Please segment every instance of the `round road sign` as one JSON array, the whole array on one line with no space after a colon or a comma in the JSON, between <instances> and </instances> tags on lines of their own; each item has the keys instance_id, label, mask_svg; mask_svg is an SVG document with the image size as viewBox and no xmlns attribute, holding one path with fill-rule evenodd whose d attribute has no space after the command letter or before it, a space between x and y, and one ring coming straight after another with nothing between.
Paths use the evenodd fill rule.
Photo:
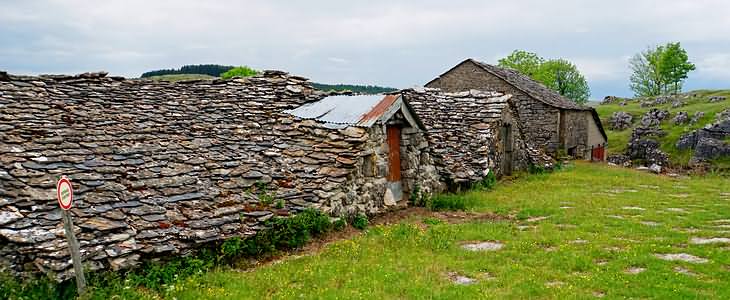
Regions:
<instances>
[{"instance_id":1,"label":"round road sign","mask_svg":"<svg viewBox=\"0 0 730 300\"><path fill-rule=\"evenodd\" d=\"M66 176L62 176L62 178L58 181L57 186L57 192L58 202L61 208L65 210L69 210L71 208L73 200L73 190L72 185L70 181Z\"/></svg>"}]
</instances>

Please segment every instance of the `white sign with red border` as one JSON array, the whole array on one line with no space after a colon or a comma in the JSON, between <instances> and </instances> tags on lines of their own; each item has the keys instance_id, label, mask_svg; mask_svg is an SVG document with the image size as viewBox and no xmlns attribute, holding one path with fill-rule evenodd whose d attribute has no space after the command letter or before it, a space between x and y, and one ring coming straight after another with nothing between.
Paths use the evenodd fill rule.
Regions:
<instances>
[{"instance_id":1,"label":"white sign with red border","mask_svg":"<svg viewBox=\"0 0 730 300\"><path fill-rule=\"evenodd\" d=\"M58 202L60 206L63 210L68 210L71 208L73 201L73 189L72 185L70 181L66 176L62 176L62 178L58 181L57 186L57 192Z\"/></svg>"}]
</instances>

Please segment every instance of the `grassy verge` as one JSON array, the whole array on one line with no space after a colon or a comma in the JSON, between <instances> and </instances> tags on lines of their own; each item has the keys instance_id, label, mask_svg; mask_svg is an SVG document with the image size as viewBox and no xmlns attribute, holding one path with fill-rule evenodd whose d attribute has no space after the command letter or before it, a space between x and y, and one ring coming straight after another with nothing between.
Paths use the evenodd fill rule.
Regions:
<instances>
[{"instance_id":1,"label":"grassy verge","mask_svg":"<svg viewBox=\"0 0 730 300\"><path fill-rule=\"evenodd\" d=\"M578 298L606 297L613 298L730 298L730 290L726 288L730 275L730 252L727 244L696 245L689 242L694 237L730 237L721 220L730 218L730 186L727 178L715 177L672 179L629 170L589 164L580 164L571 170L532 176L499 186L491 192L472 192L462 195L469 211L496 213L514 217L501 221L475 221L453 224L436 220L432 217L408 219L396 225L372 227L358 238L336 242L311 255L290 257L279 262L247 272L230 269L221 269L191 277L173 288L169 295L177 299L365 299L387 299ZM504 247L498 251L472 252L462 249L461 244L468 241L490 241L502 243ZM660 260L655 254L686 253L709 260L702 264ZM461 285L451 282L450 274L459 274L477 280L473 285Z\"/></svg>"}]
</instances>

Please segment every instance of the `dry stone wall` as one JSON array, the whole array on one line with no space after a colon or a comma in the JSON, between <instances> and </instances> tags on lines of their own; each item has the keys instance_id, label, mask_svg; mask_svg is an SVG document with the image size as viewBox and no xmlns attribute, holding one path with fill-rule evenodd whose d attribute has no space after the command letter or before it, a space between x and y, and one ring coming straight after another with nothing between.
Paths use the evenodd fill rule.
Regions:
<instances>
[{"instance_id":1,"label":"dry stone wall","mask_svg":"<svg viewBox=\"0 0 730 300\"><path fill-rule=\"evenodd\" d=\"M3 74L0 78L0 268L23 274L38 271L55 273L60 280L73 274L55 197L55 183L62 173L71 178L76 193L72 213L83 259L92 270L104 268L121 269L135 265L144 257L186 253L200 244L235 236L248 236L263 228L263 222L275 216L287 216L310 207L335 215L383 211L381 185L377 175L364 176L363 167L381 133L363 128L329 129L313 120L300 120L282 111L321 98L305 79L277 71L266 71L263 75L244 79L173 83L123 79L91 73L73 76L22 77ZM432 186L435 175L412 176L413 183L423 178L422 186ZM412 161L422 164L431 159L412 149ZM425 147L417 135L413 139L419 150Z\"/></svg>"},{"instance_id":2,"label":"dry stone wall","mask_svg":"<svg viewBox=\"0 0 730 300\"><path fill-rule=\"evenodd\" d=\"M427 128L430 148L444 182L465 183L481 180L488 170L501 174L501 167L505 149L499 131L504 121L505 110L509 110L509 101L512 96L494 92L483 92L474 90L469 92L445 93L437 89L426 88L421 90L405 90L400 92L417 113ZM511 120L515 127L513 131L513 167L518 168L525 167L532 158L529 154L526 146L517 120Z\"/></svg>"},{"instance_id":3,"label":"dry stone wall","mask_svg":"<svg viewBox=\"0 0 730 300\"><path fill-rule=\"evenodd\" d=\"M492 90L511 95L517 114L522 122L525 136L538 148L553 155L560 148L559 129L559 122L560 110L535 99L501 79L487 72L481 67L471 62L467 62L456 67L428 84L428 88L438 88L446 92L459 92L473 90Z\"/></svg>"}]
</instances>

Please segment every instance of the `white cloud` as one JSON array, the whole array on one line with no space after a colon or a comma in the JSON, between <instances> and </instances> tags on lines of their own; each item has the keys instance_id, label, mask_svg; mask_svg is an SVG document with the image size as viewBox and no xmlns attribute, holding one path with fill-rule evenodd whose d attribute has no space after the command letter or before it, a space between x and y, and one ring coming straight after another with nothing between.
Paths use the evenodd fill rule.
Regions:
<instances>
[{"instance_id":1,"label":"white cloud","mask_svg":"<svg viewBox=\"0 0 730 300\"><path fill-rule=\"evenodd\" d=\"M586 77L588 81L604 81L628 78L629 74L628 63L630 57L624 56L616 58L568 58L571 62L575 63L580 72Z\"/></svg>"},{"instance_id":2,"label":"white cloud","mask_svg":"<svg viewBox=\"0 0 730 300\"><path fill-rule=\"evenodd\" d=\"M697 67L698 77L717 80L730 80L730 53L713 53L707 55L699 61L696 65Z\"/></svg>"},{"instance_id":3,"label":"white cloud","mask_svg":"<svg viewBox=\"0 0 730 300\"><path fill-rule=\"evenodd\" d=\"M64 72L101 68L116 74L135 76L152 68L166 68L195 63L247 64L259 68L278 68L325 81L351 80L356 82L404 86L423 82L445 70L444 66L457 63L467 57L493 59L492 63L515 49L525 49L547 57L565 57L575 62L591 83L625 80L628 71L624 57L640 51L648 45L681 40L698 65L697 77L728 78L726 49L730 46L730 18L725 17L730 8L730 0L626 0L604 1L567 0L560 1L524 0L513 1L439 0L405 1L373 0L366 3L334 0L288 1L111 0L107 1L61 0L3 2L0 21L0 69ZM625 90L626 83L615 88ZM397 67L399 72L387 72Z\"/></svg>"}]
</instances>

